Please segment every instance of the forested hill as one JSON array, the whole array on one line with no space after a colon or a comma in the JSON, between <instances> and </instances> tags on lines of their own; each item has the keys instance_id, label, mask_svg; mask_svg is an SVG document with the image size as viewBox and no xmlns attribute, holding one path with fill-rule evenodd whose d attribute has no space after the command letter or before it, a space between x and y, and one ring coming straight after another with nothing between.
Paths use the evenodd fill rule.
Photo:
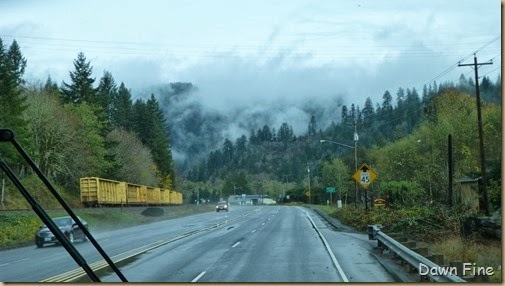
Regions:
<instances>
[{"instance_id":1,"label":"forested hill","mask_svg":"<svg viewBox=\"0 0 505 286\"><path fill-rule=\"evenodd\" d=\"M385 90L381 103L373 103L369 97L363 104L342 105L340 115L329 127L322 129L314 116L307 123L306 133L297 136L293 133L291 124L286 122L279 126L264 125L237 138L226 138L219 149L211 151L208 156L187 173L187 178L201 186L201 191L234 194L239 187L241 192L277 195L289 189L298 189L297 195L303 194L307 188L307 176L312 178L312 187L324 188L331 179L324 177L334 159L338 159L348 175L345 184L352 184L350 177L354 171L354 131L358 133L357 152L357 164L366 163L376 165L385 164L394 158L396 166L388 166L391 170L389 174L382 167L381 178L400 180L407 179L418 182L421 187L445 189L447 145L447 137L451 132L457 141L456 158L464 162L457 162L458 177L478 177L477 121L473 79L461 76L459 82L434 83L424 87L420 95L415 88L399 88L394 94ZM480 83L481 97L484 103L484 113L485 119L488 171L492 180L500 180L501 126L500 106L501 102L501 77L494 82L484 76ZM434 171L440 171L438 179L433 175ZM415 160L405 165L402 160ZM340 143L320 142L324 139ZM427 171L434 177L425 177ZM401 169L398 176L391 175Z\"/></svg>"}]
</instances>

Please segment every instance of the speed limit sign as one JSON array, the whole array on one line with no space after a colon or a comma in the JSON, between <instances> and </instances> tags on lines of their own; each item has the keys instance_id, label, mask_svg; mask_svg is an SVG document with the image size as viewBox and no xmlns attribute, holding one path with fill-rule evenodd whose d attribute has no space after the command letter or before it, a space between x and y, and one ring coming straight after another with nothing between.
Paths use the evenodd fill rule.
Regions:
<instances>
[{"instance_id":1,"label":"speed limit sign","mask_svg":"<svg viewBox=\"0 0 505 286\"><path fill-rule=\"evenodd\" d=\"M369 166L365 164L363 164L356 172L353 176L353 179L362 185L364 189L368 188L371 183L378 177L376 173Z\"/></svg>"}]
</instances>

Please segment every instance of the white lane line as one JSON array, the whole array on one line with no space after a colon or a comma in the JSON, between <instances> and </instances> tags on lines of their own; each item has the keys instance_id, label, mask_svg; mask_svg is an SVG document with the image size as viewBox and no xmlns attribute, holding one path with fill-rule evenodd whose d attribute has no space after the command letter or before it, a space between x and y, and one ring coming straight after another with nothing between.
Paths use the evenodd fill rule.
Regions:
<instances>
[{"instance_id":1,"label":"white lane line","mask_svg":"<svg viewBox=\"0 0 505 286\"><path fill-rule=\"evenodd\" d=\"M306 210L305 212L306 214L311 223L318 234L322 240L337 270L344 281L342 282L349 282L349 281L342 269L336 258L333 253L333 251L321 232L320 232L315 223L310 216Z\"/></svg>"},{"instance_id":2,"label":"white lane line","mask_svg":"<svg viewBox=\"0 0 505 286\"><path fill-rule=\"evenodd\" d=\"M206 271L201 272L196 278L195 278L190 282L197 282L202 276L206 274Z\"/></svg>"},{"instance_id":3,"label":"white lane line","mask_svg":"<svg viewBox=\"0 0 505 286\"><path fill-rule=\"evenodd\" d=\"M234 248L240 244L240 242L237 242L231 247Z\"/></svg>"},{"instance_id":4,"label":"white lane line","mask_svg":"<svg viewBox=\"0 0 505 286\"><path fill-rule=\"evenodd\" d=\"M17 260L2 264L0 264L0 267L3 266L12 264L18 262L25 260L28 260L28 258L25 258Z\"/></svg>"},{"instance_id":5,"label":"white lane line","mask_svg":"<svg viewBox=\"0 0 505 286\"><path fill-rule=\"evenodd\" d=\"M251 233L253 233L257 230L252 230Z\"/></svg>"}]
</instances>

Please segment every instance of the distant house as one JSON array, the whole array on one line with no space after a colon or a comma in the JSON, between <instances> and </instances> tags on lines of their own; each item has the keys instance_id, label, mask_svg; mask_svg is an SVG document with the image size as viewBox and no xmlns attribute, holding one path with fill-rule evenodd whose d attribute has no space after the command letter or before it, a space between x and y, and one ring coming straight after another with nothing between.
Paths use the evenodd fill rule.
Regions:
<instances>
[{"instance_id":1,"label":"distant house","mask_svg":"<svg viewBox=\"0 0 505 286\"><path fill-rule=\"evenodd\" d=\"M276 203L274 199L273 200L270 196L262 195L249 195L243 194L245 195L235 195L231 196L227 199L230 204L239 205L253 205L270 204L274 204Z\"/></svg>"}]
</instances>

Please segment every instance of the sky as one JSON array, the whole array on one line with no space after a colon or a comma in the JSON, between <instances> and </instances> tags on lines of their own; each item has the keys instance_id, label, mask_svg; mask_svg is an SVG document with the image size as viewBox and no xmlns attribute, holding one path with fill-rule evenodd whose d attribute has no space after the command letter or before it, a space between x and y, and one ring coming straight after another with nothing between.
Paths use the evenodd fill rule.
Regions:
<instances>
[{"instance_id":1,"label":"sky","mask_svg":"<svg viewBox=\"0 0 505 286\"><path fill-rule=\"evenodd\" d=\"M247 1L225 0L90 0L84 1L70 0L26 1L0 0L0 37L7 46L15 39L27 61L25 77L30 82L45 81L49 76L59 84L69 81L69 73L79 52L83 52L92 65L97 84L104 71L110 71L117 82L124 82L134 96L149 93L152 87L173 82L190 82L199 88L195 97L205 109L224 114L245 114L252 114L258 110L275 107L269 123L279 125L285 121L293 122L295 134L305 131L311 115L301 107L316 101L323 107L337 100L342 104L362 106L368 96L374 104L381 103L384 92L388 89L394 96L398 87L415 88L421 93L423 85L448 81L457 82L462 73L468 78L474 76L472 67L457 67L458 61L471 64L475 51L480 63L492 60L493 64L480 67L479 74L495 81L501 71L501 2L497 0L299 0L261 0ZM243 128L236 123L222 135L239 135ZM337 114L339 110L327 110L326 114ZM321 125L329 124L331 118L327 118Z\"/></svg>"}]
</instances>

